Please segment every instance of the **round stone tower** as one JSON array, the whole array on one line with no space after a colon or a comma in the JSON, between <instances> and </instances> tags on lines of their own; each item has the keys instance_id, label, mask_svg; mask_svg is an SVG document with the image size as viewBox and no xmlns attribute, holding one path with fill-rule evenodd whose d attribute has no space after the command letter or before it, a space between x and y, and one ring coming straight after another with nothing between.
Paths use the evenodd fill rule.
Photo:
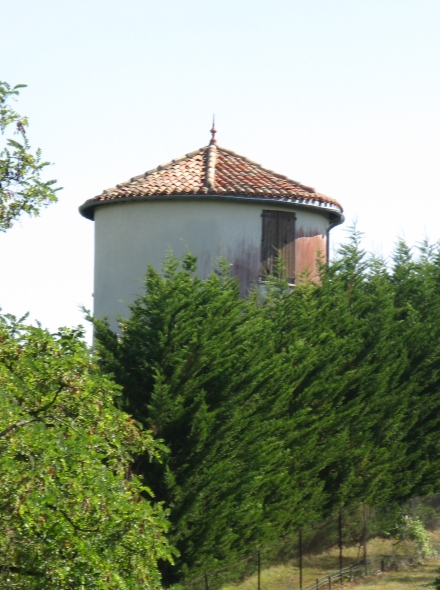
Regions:
<instances>
[{"instance_id":1,"label":"round stone tower","mask_svg":"<svg viewBox=\"0 0 440 590\"><path fill-rule=\"evenodd\" d=\"M128 306L142 290L147 264L159 269L170 249L177 258L189 251L198 258L198 274L204 278L209 274L220 256L232 263L232 272L237 278L243 293L274 272L274 262L277 256L283 258L289 283L295 284L305 272L315 277L317 259L328 260L329 230L343 221L342 207L338 202L317 192L311 188L265 168L229 150L217 146L214 128L209 145L124 182L85 202L80 208L82 216L95 221L94 317L108 317L112 328L117 330L117 315L128 316Z\"/></svg>"}]
</instances>

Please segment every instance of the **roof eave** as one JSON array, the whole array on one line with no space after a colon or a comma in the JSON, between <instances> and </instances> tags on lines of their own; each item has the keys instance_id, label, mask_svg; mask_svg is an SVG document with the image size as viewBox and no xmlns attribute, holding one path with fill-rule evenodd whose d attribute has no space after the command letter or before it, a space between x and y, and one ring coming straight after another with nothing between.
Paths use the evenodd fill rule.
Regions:
<instances>
[{"instance_id":1,"label":"roof eave","mask_svg":"<svg viewBox=\"0 0 440 590\"><path fill-rule=\"evenodd\" d=\"M100 206L130 202L177 200L223 200L232 201L255 202L263 203L269 206L274 205L280 205L298 207L315 211L318 210L329 213L333 220L332 227L341 224L344 219L342 207L337 204L316 199L310 198L279 197L271 195L267 196L261 195L242 195L238 194L234 195L214 194L206 193L208 194L180 194L166 195L162 194L145 196L124 197L99 201L101 200L90 199L84 202L79 208L80 214L87 219L94 220L94 214L95 208Z\"/></svg>"}]
</instances>

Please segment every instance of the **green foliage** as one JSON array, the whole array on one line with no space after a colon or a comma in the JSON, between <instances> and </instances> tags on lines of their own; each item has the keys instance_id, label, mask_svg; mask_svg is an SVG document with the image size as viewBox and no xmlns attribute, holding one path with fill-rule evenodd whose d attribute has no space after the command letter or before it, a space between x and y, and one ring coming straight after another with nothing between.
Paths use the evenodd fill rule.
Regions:
<instances>
[{"instance_id":1,"label":"green foliage","mask_svg":"<svg viewBox=\"0 0 440 590\"><path fill-rule=\"evenodd\" d=\"M414 518L407 514L401 516L400 520L391 532L391 536L399 542L402 542L406 540L413 540L419 558L424 559L435 556L437 554L431 545L429 535L422 522L418 517Z\"/></svg>"},{"instance_id":2,"label":"green foliage","mask_svg":"<svg viewBox=\"0 0 440 590\"><path fill-rule=\"evenodd\" d=\"M145 292L131 307L131 317L120 324L120 337L113 334L103 322L95 322L97 344L103 365L123 388L122 406L152 430L170 449L162 466L149 471L141 459L136 466L146 473L148 484L171 509L171 538L181 552L177 573L181 579L232 560L344 506L362 501L376 505L403 501L413 495L432 493L440 486L440 411L440 250L422 244L417 259L403 243L398 244L391 266L361 250L359 233L354 232L330 267L321 267L321 284L305 280L292 290L281 277L268 284L264 302L256 291L240 299L238 287L224 264L206 280L197 278L192 256L179 262L170 257L161 275L149 268Z\"/></svg>"},{"instance_id":3,"label":"green foliage","mask_svg":"<svg viewBox=\"0 0 440 590\"><path fill-rule=\"evenodd\" d=\"M140 430L134 420L114 406L114 399L120 392L109 379L102 376L90 357L79 330L64 329L54 336L39 327L29 327L9 316L0 317L0 387L2 399L0 418L0 587L23 589L131 589L161 587L157 560L171 560L171 551L163 534L167 528L166 513L160 504L152 505L150 491L132 469L133 460L141 453L155 461L162 448L158 442L153 441L150 433Z\"/></svg>"},{"instance_id":4,"label":"green foliage","mask_svg":"<svg viewBox=\"0 0 440 590\"><path fill-rule=\"evenodd\" d=\"M33 215L37 215L42 207L57 200L56 195L55 180L43 181L42 176L44 169L50 164L42 160L41 150L37 149L35 153L32 152L26 132L28 124L28 119L19 115L10 105L11 100L17 97L21 88L26 86L22 84L11 87L8 83L0 81L0 131L5 140L5 144L0 148L0 231L7 231L23 212Z\"/></svg>"}]
</instances>

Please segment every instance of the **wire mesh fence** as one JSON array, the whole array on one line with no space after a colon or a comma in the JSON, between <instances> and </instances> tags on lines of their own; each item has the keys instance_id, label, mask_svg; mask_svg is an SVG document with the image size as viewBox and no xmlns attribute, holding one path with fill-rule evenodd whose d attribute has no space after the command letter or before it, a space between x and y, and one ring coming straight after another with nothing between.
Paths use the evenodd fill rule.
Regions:
<instances>
[{"instance_id":1,"label":"wire mesh fence","mask_svg":"<svg viewBox=\"0 0 440 590\"><path fill-rule=\"evenodd\" d=\"M185 590L231 590L239 585L241 590L308 590L327 588L363 576L400 568L414 563L440 549L440 494L426 498L415 498L403 506L393 505L373 509L364 505L345 509L328 519L296 531L278 542L213 571L208 571L184 583ZM439 531L437 543L436 536L426 531Z\"/></svg>"}]
</instances>

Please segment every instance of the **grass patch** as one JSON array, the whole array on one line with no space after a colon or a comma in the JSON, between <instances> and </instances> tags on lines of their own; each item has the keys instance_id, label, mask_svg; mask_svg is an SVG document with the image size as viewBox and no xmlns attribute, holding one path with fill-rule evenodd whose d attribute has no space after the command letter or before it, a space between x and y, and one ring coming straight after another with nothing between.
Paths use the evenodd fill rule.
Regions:
<instances>
[{"instance_id":1,"label":"grass patch","mask_svg":"<svg viewBox=\"0 0 440 590\"><path fill-rule=\"evenodd\" d=\"M433 558L427 562L410 568L404 571L401 570L389 572L365 579L361 579L345 586L345 588L355 590L369 590L373 588L376 590L410 590L422 588L433 588L433 580L439 576L440 558Z\"/></svg>"},{"instance_id":2,"label":"grass patch","mask_svg":"<svg viewBox=\"0 0 440 590\"><path fill-rule=\"evenodd\" d=\"M377 575L359 578L353 582L346 582L344 587L363 590L374 586L378 590L397 590L423 587L432 582L438 575L437 571L440 565L440 557L436 557L422 564L411 565L409 556L416 556L415 545L410 541L396 542L395 540L377 538L369 541L367 547L367 558L372 559L385 559L386 568L394 567L399 569L380 573L380 560L376 569ZM265 567L263 558L260 582L261 590L299 590L300 574L298 560L293 560L282 564ZM318 555L304 556L303 561L303 588L315 581L339 570L339 549L336 547ZM359 546L343 547L343 567L345 568L357 562L363 558L363 548ZM255 573L239 583L223 585L222 590L258 590L258 577ZM430 541L433 548L440 550L440 529L429 533ZM333 589L340 587L339 583L333 582Z\"/></svg>"}]
</instances>

